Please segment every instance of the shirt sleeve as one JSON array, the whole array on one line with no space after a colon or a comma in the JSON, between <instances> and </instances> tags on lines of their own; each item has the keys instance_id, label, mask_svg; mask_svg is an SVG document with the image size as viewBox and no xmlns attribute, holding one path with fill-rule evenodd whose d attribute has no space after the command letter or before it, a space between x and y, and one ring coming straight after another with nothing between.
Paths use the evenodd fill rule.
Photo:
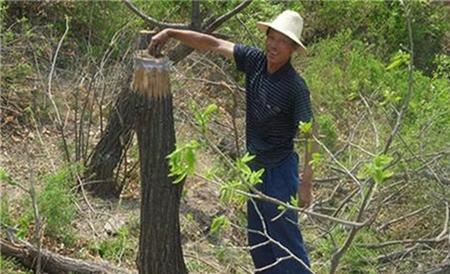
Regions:
<instances>
[{"instance_id":1,"label":"shirt sleeve","mask_svg":"<svg viewBox=\"0 0 450 274\"><path fill-rule=\"evenodd\" d=\"M294 121L297 126L300 122L309 122L311 121L313 117L311 105L310 94L309 90L305 82L301 83L303 84L297 86L297 88L294 92L293 98L294 108Z\"/></svg>"},{"instance_id":2,"label":"shirt sleeve","mask_svg":"<svg viewBox=\"0 0 450 274\"><path fill-rule=\"evenodd\" d=\"M259 49L239 44L235 44L233 51L234 59L238 70L244 72L249 72L255 65L260 54L262 54Z\"/></svg>"}]
</instances>

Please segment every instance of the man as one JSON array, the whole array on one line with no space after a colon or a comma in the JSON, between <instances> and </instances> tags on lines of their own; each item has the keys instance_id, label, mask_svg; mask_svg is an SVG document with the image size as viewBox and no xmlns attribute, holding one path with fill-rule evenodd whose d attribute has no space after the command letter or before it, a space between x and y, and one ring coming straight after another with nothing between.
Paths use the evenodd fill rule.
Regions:
<instances>
[{"instance_id":1,"label":"man","mask_svg":"<svg viewBox=\"0 0 450 274\"><path fill-rule=\"evenodd\" d=\"M306 149L302 179L299 179L298 173L299 157L294 151L293 140L298 130L299 122L309 122L312 118L309 92L305 83L292 66L290 62L291 55L296 51L306 50L300 39L304 21L299 14L289 10L282 13L271 23L258 22L258 27L267 34L265 46L265 53L258 49L234 43L193 31L166 29L154 36L149 46L149 52L154 56L171 37L193 48L212 51L234 60L238 69L246 74L246 134L247 150L256 157L250 166L254 171L264 167L263 182L256 187L265 194L287 203L297 192L302 205L306 207L312 202L312 170L309 164L311 157L311 149ZM247 207L248 221L248 237L252 257L257 273L291 273L296 274L309 273L309 261L298 225L297 213L290 210L281 215L277 205L260 200L249 199Z\"/></svg>"}]
</instances>

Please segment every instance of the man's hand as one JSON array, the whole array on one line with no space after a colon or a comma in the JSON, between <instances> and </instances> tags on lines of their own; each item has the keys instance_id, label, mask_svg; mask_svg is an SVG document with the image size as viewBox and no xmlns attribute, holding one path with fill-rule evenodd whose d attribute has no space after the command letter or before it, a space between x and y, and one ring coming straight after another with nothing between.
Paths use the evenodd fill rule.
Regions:
<instances>
[{"instance_id":1,"label":"man's hand","mask_svg":"<svg viewBox=\"0 0 450 274\"><path fill-rule=\"evenodd\" d=\"M148 47L148 53L156 57L159 57L161 52L162 47L166 44L170 37L169 34L170 29L166 29L159 32L159 33L152 37L152 39Z\"/></svg>"},{"instance_id":2,"label":"man's hand","mask_svg":"<svg viewBox=\"0 0 450 274\"><path fill-rule=\"evenodd\" d=\"M312 202L313 197L312 196L312 171L311 171L307 169L301 175L301 179L302 183L300 185L298 189L298 194L299 202L298 206L304 208L306 208L310 206Z\"/></svg>"}]
</instances>

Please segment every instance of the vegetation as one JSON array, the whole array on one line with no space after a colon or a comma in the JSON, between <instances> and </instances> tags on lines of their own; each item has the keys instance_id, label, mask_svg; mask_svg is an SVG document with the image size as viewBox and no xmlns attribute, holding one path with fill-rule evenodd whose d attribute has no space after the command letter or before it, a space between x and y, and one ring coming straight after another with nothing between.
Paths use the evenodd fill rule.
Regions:
<instances>
[{"instance_id":1,"label":"vegetation","mask_svg":"<svg viewBox=\"0 0 450 274\"><path fill-rule=\"evenodd\" d=\"M218 30L219 34L235 42L263 47L264 33L257 31L256 22L271 18L287 8L299 11L305 18L304 39L308 54L295 56L292 63L309 84L319 134L315 139L322 147L313 158L315 172L314 203L309 211L299 214L314 273L425 273L442 265L450 265L448 253L450 169L450 4L438 1L253 1ZM2 140L0 222L2 239L21 239L68 256L89 260L101 260L130 269L135 269L139 235L139 164L137 143L134 138L115 173L115 179L122 187L121 198L108 200L92 197L83 187L97 182L81 176L94 147L105 131L107 120L122 87L129 85L126 75L131 63L135 36L138 31L151 26L133 13L123 2L97 1L30 2L26 1L1 1L1 107L0 125ZM243 76L236 71L234 64L210 53L194 52L173 67L171 79L178 146L167 158L174 183L184 184L180 215L184 256L189 273L251 273L253 267L246 246L245 202L252 187L260 182L262 171L252 172L247 165L252 156L245 154ZM168 1L132 1L139 9L163 22L190 23L192 2ZM208 1L200 1L201 13L207 18L233 9L240 1ZM29 273L17 262L1 255L0 266L2 273ZM296 151L302 156L305 147L301 133L296 141ZM280 204L280 210L297 207L294 199L290 204ZM170 41L168 48L176 47L176 42ZM309 125L302 125L300 131L308 130Z\"/></svg>"}]
</instances>

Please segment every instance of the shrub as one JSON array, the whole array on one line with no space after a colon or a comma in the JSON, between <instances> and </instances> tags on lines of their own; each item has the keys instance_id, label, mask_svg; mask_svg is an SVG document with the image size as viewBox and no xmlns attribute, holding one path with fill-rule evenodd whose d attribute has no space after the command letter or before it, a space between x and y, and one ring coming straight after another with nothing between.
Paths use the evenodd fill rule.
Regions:
<instances>
[{"instance_id":1,"label":"shrub","mask_svg":"<svg viewBox=\"0 0 450 274\"><path fill-rule=\"evenodd\" d=\"M69 244L73 241L73 229L71 225L73 220L76 216L75 199L74 195L71 191L71 187L72 177L70 168L64 168L53 174L44 177L45 185L43 190L38 196L38 202L41 219L45 222L46 226L45 229L46 234L60 239Z\"/></svg>"}]
</instances>

